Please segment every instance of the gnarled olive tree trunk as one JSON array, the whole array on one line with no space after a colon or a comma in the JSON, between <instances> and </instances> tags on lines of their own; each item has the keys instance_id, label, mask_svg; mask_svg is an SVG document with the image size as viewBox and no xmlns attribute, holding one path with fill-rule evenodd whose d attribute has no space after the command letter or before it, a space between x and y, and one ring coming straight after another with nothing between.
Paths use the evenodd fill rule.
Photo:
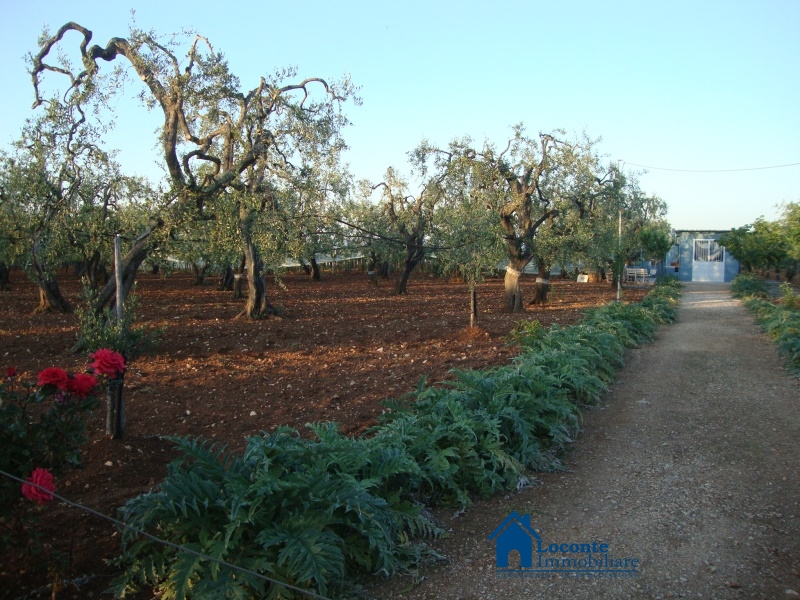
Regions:
<instances>
[{"instance_id":1,"label":"gnarled olive tree trunk","mask_svg":"<svg viewBox=\"0 0 800 600\"><path fill-rule=\"evenodd\" d=\"M266 280L263 273L263 262L255 245L250 241L244 245L247 262L246 268L248 293L245 308L236 318L244 317L255 320L279 314L277 310L269 301L266 291Z\"/></svg>"},{"instance_id":2,"label":"gnarled olive tree trunk","mask_svg":"<svg viewBox=\"0 0 800 600\"><path fill-rule=\"evenodd\" d=\"M34 311L36 313L47 312L51 311L67 313L73 312L72 306L61 293L59 286L55 277L41 276L37 276L37 282L39 289L39 295L40 299L39 304Z\"/></svg>"},{"instance_id":3,"label":"gnarled olive tree trunk","mask_svg":"<svg viewBox=\"0 0 800 600\"><path fill-rule=\"evenodd\" d=\"M205 281L206 273L208 268L208 264L201 265L195 262L191 262L191 264L195 278L194 285L203 285Z\"/></svg>"},{"instance_id":4,"label":"gnarled olive tree trunk","mask_svg":"<svg viewBox=\"0 0 800 600\"><path fill-rule=\"evenodd\" d=\"M407 294L407 284L411 274L418 263L418 261L410 260L407 258L404 262L404 268L397 281L395 287L395 294Z\"/></svg>"},{"instance_id":5,"label":"gnarled olive tree trunk","mask_svg":"<svg viewBox=\"0 0 800 600\"><path fill-rule=\"evenodd\" d=\"M508 265L506 271L504 283L505 293L505 310L508 312L523 312L524 308L522 300L522 293L519 281L523 271L530 260L511 257Z\"/></svg>"},{"instance_id":6,"label":"gnarled olive tree trunk","mask_svg":"<svg viewBox=\"0 0 800 600\"><path fill-rule=\"evenodd\" d=\"M82 275L86 277L89 283L89 287L93 290L97 290L99 286L107 284L109 277L105 266L103 263L99 250L95 250L90 259L83 264L83 271Z\"/></svg>"},{"instance_id":7,"label":"gnarled olive tree trunk","mask_svg":"<svg viewBox=\"0 0 800 600\"><path fill-rule=\"evenodd\" d=\"M531 242L527 237L532 237L535 228L527 228L521 236L516 230L513 213L503 211L500 216L500 221L509 258L504 281L505 297L504 309L507 313L524 312L520 279L525 268L531 260L531 250L529 246Z\"/></svg>"},{"instance_id":8,"label":"gnarled olive tree trunk","mask_svg":"<svg viewBox=\"0 0 800 600\"><path fill-rule=\"evenodd\" d=\"M234 286L234 273L233 269L231 265L227 265L224 271L220 277L219 282L218 289L222 291L232 291Z\"/></svg>"},{"instance_id":9,"label":"gnarled olive tree trunk","mask_svg":"<svg viewBox=\"0 0 800 600\"><path fill-rule=\"evenodd\" d=\"M10 273L10 269L4 262L0 262L0 291L11 291Z\"/></svg>"},{"instance_id":10,"label":"gnarled olive tree trunk","mask_svg":"<svg viewBox=\"0 0 800 600\"><path fill-rule=\"evenodd\" d=\"M400 275L396 283L395 288L395 294L407 294L407 283L414 266L410 266L406 260L403 271Z\"/></svg>"},{"instance_id":11,"label":"gnarled olive tree trunk","mask_svg":"<svg viewBox=\"0 0 800 600\"><path fill-rule=\"evenodd\" d=\"M236 318L260 319L278 314L277 309L269 302L266 292L266 282L263 272L263 262L258 249L252 238L252 224L255 217L254 213L244 206L240 206L240 219L239 224L246 267L248 292L245 308Z\"/></svg>"},{"instance_id":12,"label":"gnarled olive tree trunk","mask_svg":"<svg viewBox=\"0 0 800 600\"><path fill-rule=\"evenodd\" d=\"M536 281L534 285L534 296L530 303L533 305L546 304L548 299L548 295L550 288L550 269L546 267L543 261L539 261L538 265Z\"/></svg>"},{"instance_id":13,"label":"gnarled olive tree trunk","mask_svg":"<svg viewBox=\"0 0 800 600\"><path fill-rule=\"evenodd\" d=\"M306 264L304 260L301 257L299 260L301 267L306 275L313 281L321 281L321 274L319 266L314 256L310 257L310 263Z\"/></svg>"},{"instance_id":14,"label":"gnarled olive tree trunk","mask_svg":"<svg viewBox=\"0 0 800 600\"><path fill-rule=\"evenodd\" d=\"M310 276L313 281L321 281L321 272L318 264L314 256L310 260Z\"/></svg>"},{"instance_id":15,"label":"gnarled olive tree trunk","mask_svg":"<svg viewBox=\"0 0 800 600\"><path fill-rule=\"evenodd\" d=\"M53 311L66 313L70 313L74 310L71 305L62 295L57 281L54 275L48 273L44 265L40 262L38 252L40 239L38 233L34 238L32 249L32 262L39 290L40 301L34 313L48 312Z\"/></svg>"},{"instance_id":16,"label":"gnarled olive tree trunk","mask_svg":"<svg viewBox=\"0 0 800 600\"><path fill-rule=\"evenodd\" d=\"M406 244L406 253L403 270L398 279L395 288L395 294L407 294L407 284L411 274L416 266L418 265L424 256L423 235L418 231L409 234L404 228L401 232L404 236Z\"/></svg>"}]
</instances>

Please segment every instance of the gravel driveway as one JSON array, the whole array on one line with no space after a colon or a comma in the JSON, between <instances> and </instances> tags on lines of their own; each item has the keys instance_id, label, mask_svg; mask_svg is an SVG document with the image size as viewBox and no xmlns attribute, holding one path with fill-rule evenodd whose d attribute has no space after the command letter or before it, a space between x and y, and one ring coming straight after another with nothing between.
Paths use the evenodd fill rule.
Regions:
<instances>
[{"instance_id":1,"label":"gravel driveway","mask_svg":"<svg viewBox=\"0 0 800 600\"><path fill-rule=\"evenodd\" d=\"M656 342L631 353L602 409L586 411L582 436L565 459L568 472L542 475L534 485L509 496L476 503L462 516L446 521L453 535L438 546L451 563L429 570L420 586L395 578L371 591L381 598L504 598L800 598L800 382L783 369L775 348L755 325L750 315L722 284L690 284L686 286L677 324L661 327ZM546 579L500 579L495 577L495 544L486 539L512 512L531 515L531 526L538 531L545 547L551 543L607 543L614 558L638 558L638 576L634 579L581 579L553 576Z\"/></svg>"}]
</instances>

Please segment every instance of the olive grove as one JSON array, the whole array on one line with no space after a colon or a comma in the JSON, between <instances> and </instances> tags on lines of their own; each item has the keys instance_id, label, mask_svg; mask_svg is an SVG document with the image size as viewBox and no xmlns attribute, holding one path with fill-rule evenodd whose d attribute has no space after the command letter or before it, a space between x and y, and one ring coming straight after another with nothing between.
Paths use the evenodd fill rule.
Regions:
<instances>
[{"instance_id":1,"label":"olive grove","mask_svg":"<svg viewBox=\"0 0 800 600\"><path fill-rule=\"evenodd\" d=\"M8 287L9 268L24 265L41 290L40 310L72 310L59 291L56 270L71 263L94 291L92 310L99 314L117 301L111 240L120 233L125 248L120 267L122 300L129 294L142 263L167 274L175 264L191 265L197 285L219 272L221 289L234 290L234 281L247 283L240 317L257 320L276 313L266 282L293 259L315 280L321 279L318 257L363 257L375 284L395 270L394 292L408 294L410 274L421 264L438 274L461 279L470 287L472 320L477 316L475 286L486 274L505 270L505 309L511 313L525 310L520 277L529 263L537 268L531 304L546 303L551 272L583 268L618 274L624 262L645 246L657 252L666 235L665 203L640 191L635 175L625 174L597 153L598 141L581 134L569 140L563 130L532 135L519 123L503 143L456 138L443 147L425 140L409 152L409 176L389 167L382 180L355 184L344 160L344 104L361 102L350 79L333 82L316 77L298 78L296 69L282 69L244 87L223 55L202 35L161 36L132 26L126 38L112 37L104 46L92 44L92 31L71 21L52 33L44 32L37 54L29 56L34 95L33 114L16 145L0 157L0 287ZM114 96L131 92L161 119L151 157L163 170L163 179L153 182L128 176L104 142L116 118Z\"/></svg>"},{"instance_id":2,"label":"olive grove","mask_svg":"<svg viewBox=\"0 0 800 600\"><path fill-rule=\"evenodd\" d=\"M318 77L285 83L297 75L291 68L261 78L253 88L243 88L224 57L205 37L163 39L152 33L132 28L127 38L113 37L105 46L91 45L92 31L72 21L62 26L55 34L43 36L40 50L31 62L36 107L57 101L42 96L41 85L45 76L66 77L65 102L84 115L86 105L100 102L122 89L127 69L116 69L104 75L103 64L123 60L145 84L139 93L146 107L161 111L164 120L159 134L160 160L167 173L161 208L129 247L122 261L123 298L132 287L137 269L157 245L186 219L187 214L214 220L220 204L232 203L238 213L240 243L247 262L249 293L244 314L254 319L272 312L266 296L263 262L254 231L261 213L279 208L279 193L318 157L337 152L344 146L338 132L347 123L338 106L354 96L353 86L347 79L333 85ZM80 65L74 68L59 51L73 33L79 34ZM115 282L112 277L99 293L96 310L114 302ZM184 58L178 52L183 43L188 46Z\"/></svg>"}]
</instances>

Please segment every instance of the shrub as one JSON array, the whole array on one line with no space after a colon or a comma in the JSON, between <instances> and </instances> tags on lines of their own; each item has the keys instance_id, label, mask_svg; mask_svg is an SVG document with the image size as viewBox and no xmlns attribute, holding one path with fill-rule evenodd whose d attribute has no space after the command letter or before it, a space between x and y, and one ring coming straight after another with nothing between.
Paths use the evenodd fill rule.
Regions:
<instances>
[{"instance_id":1,"label":"shrub","mask_svg":"<svg viewBox=\"0 0 800 600\"><path fill-rule=\"evenodd\" d=\"M573 353L585 359L592 370L599 373L605 381L610 381L617 369L623 366L624 345L615 335L601 329L581 322L581 324L565 328L553 326L548 335L539 346L543 348L554 348Z\"/></svg>"},{"instance_id":2,"label":"shrub","mask_svg":"<svg viewBox=\"0 0 800 600\"><path fill-rule=\"evenodd\" d=\"M681 294L682 285L678 281L656 286L641 302L641 306L651 311L655 319L661 323L673 323L677 317L677 307Z\"/></svg>"},{"instance_id":3,"label":"shrub","mask_svg":"<svg viewBox=\"0 0 800 600\"><path fill-rule=\"evenodd\" d=\"M70 374L56 366L40 371L36 385L21 381L14 368L8 368L5 379L0 383L0 470L19 478L52 485L52 476L80 464L80 446L86 442L85 421L86 415L99 405L93 393L97 382L93 376L85 374ZM16 481L0 476L0 552L12 547L23 556L38 555L36 560L28 561L35 566L44 568L50 559L42 558L42 546L32 525L35 518L22 496L38 501L46 499L41 491L31 486L21 487Z\"/></svg>"},{"instance_id":4,"label":"shrub","mask_svg":"<svg viewBox=\"0 0 800 600\"><path fill-rule=\"evenodd\" d=\"M651 310L641 305L617 303L612 303L598 309L587 310L583 323L613 334L628 348L639 347L642 343L652 340L657 326L657 321Z\"/></svg>"},{"instance_id":5,"label":"shrub","mask_svg":"<svg viewBox=\"0 0 800 600\"><path fill-rule=\"evenodd\" d=\"M792 308L787 308L785 304L777 305L759 298L753 297L745 300L745 306L756 314L756 321L772 340L777 343L779 351L784 358L788 369L800 377L800 311Z\"/></svg>"},{"instance_id":6,"label":"shrub","mask_svg":"<svg viewBox=\"0 0 800 600\"><path fill-rule=\"evenodd\" d=\"M379 444L401 448L419 465L422 476L419 487L413 491L414 496L432 506L452 506L463 508L469 504L471 495L484 497L517 482L523 467L517 463L503 450L497 422L485 411L473 409L462 404L455 393L435 388L428 388L413 402L389 404L390 409L372 432Z\"/></svg>"},{"instance_id":7,"label":"shrub","mask_svg":"<svg viewBox=\"0 0 800 600\"><path fill-rule=\"evenodd\" d=\"M127 298L122 321L118 323L113 308L107 307L98 313L92 309L98 293L84 286L84 306L76 309L79 323L77 338L73 351L93 352L101 348L110 348L119 352L129 361L156 348L162 335L167 327L148 330L143 327L134 327L138 297L132 293Z\"/></svg>"},{"instance_id":8,"label":"shrub","mask_svg":"<svg viewBox=\"0 0 800 600\"><path fill-rule=\"evenodd\" d=\"M662 286L675 287L680 289L682 286L678 277L674 275L664 275L656 277L656 286Z\"/></svg>"},{"instance_id":9,"label":"shrub","mask_svg":"<svg viewBox=\"0 0 800 600\"><path fill-rule=\"evenodd\" d=\"M519 321L512 329L508 335L508 339L511 344L522 345L530 345L545 335L546 331L544 327L539 321L535 320L527 320Z\"/></svg>"},{"instance_id":10,"label":"shrub","mask_svg":"<svg viewBox=\"0 0 800 600\"><path fill-rule=\"evenodd\" d=\"M768 297L767 289L765 283L753 273L739 273L731 283L730 291L736 297L744 298L752 296L757 297L764 298Z\"/></svg>"},{"instance_id":11,"label":"shrub","mask_svg":"<svg viewBox=\"0 0 800 600\"><path fill-rule=\"evenodd\" d=\"M421 506L405 499L398 481L418 476L419 467L401 452L369 440L354 440L340 436L334 424L312 426L317 439L307 442L285 426L274 433L250 438L242 456L236 457L229 451L204 442L172 438L185 456L168 465L168 475L155 491L130 500L121 511L127 523L145 530L157 528L161 537L218 559L230 561L253 572L324 595L346 592L354 574L365 572L391 574L407 569L433 553L412 538L439 536L443 532L421 513ZM125 554L115 562L126 569L115 590L121 596L137 591L141 585L152 585L164 598L287 597L289 589L247 573L233 572L191 554L181 553L126 530L122 538Z\"/></svg>"},{"instance_id":12,"label":"shrub","mask_svg":"<svg viewBox=\"0 0 800 600\"><path fill-rule=\"evenodd\" d=\"M780 284L781 302L784 307L788 309L793 309L798 308L798 301L791 286L788 282L784 282Z\"/></svg>"}]
</instances>

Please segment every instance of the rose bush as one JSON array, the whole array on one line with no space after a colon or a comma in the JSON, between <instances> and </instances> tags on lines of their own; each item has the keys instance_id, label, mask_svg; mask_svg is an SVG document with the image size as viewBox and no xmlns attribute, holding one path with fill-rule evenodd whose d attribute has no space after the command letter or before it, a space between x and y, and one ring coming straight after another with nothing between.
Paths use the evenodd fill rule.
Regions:
<instances>
[{"instance_id":1,"label":"rose bush","mask_svg":"<svg viewBox=\"0 0 800 600\"><path fill-rule=\"evenodd\" d=\"M48 470L43 468L36 468L27 479L28 483L22 485L22 495L26 498L42 506L54 498L52 494L55 490L52 473Z\"/></svg>"},{"instance_id":2,"label":"rose bush","mask_svg":"<svg viewBox=\"0 0 800 600\"><path fill-rule=\"evenodd\" d=\"M0 381L0 470L28 481L22 488L22 497L18 482L7 478L0 478L0 549L17 548L23 553L38 548L37 536L29 534L34 516L23 501L23 496L41 505L53 498L47 491L54 492L53 477L66 468L80 464L80 446L87 441L85 422L87 414L99 406L95 395L99 380L94 376L86 373L71 374L59 367L49 367L39 372L33 384L25 380L25 373L18 375L16 367L8 367L5 372L6 378Z\"/></svg>"},{"instance_id":3,"label":"rose bush","mask_svg":"<svg viewBox=\"0 0 800 600\"><path fill-rule=\"evenodd\" d=\"M81 398L85 398L93 392L98 383L97 379L93 376L88 374L78 373L68 380L67 391Z\"/></svg>"},{"instance_id":4,"label":"rose bush","mask_svg":"<svg viewBox=\"0 0 800 600\"><path fill-rule=\"evenodd\" d=\"M26 500L43 506L54 498L55 486L54 479L63 469L80 465L80 447L87 442L86 416L99 405L96 396L102 383L113 383L120 386L126 363L121 354L105 348L92 353L91 373L70 373L55 365L39 371L35 379L18 374L16 367L6 367L5 379L0 380L0 470L19 479L0 477L0 563L4 564L8 553L16 553L22 561L32 569L53 574L63 573L68 560L66 552L52 544L43 544L36 527L37 513ZM21 487L18 480L26 481Z\"/></svg>"},{"instance_id":5,"label":"rose bush","mask_svg":"<svg viewBox=\"0 0 800 600\"><path fill-rule=\"evenodd\" d=\"M107 375L112 378L116 378L121 373L125 371L126 366L124 357L119 353L106 348L101 348L90 355L95 360L90 364L90 368L96 373Z\"/></svg>"},{"instance_id":6,"label":"rose bush","mask_svg":"<svg viewBox=\"0 0 800 600\"><path fill-rule=\"evenodd\" d=\"M57 367L50 367L41 371L38 375L36 385L39 386L53 385L60 390L66 390L69 379L69 374L64 370Z\"/></svg>"}]
</instances>

